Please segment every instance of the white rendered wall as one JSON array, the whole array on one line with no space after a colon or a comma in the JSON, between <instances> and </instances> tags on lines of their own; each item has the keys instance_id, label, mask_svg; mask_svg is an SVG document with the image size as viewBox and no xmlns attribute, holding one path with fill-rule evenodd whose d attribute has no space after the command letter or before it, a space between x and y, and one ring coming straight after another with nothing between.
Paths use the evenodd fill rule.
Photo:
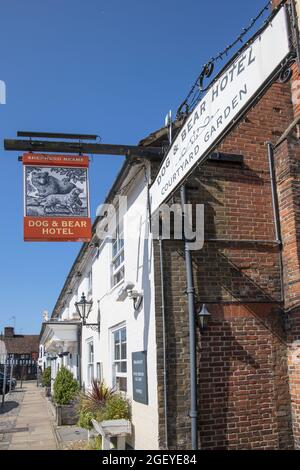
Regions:
<instances>
[{"instance_id":1,"label":"white rendered wall","mask_svg":"<svg viewBox=\"0 0 300 470\"><path fill-rule=\"evenodd\" d=\"M96 366L97 362L102 364L103 379L107 385L113 386L112 365L112 331L116 326L126 325L127 337L127 397L131 399L134 436L126 440L136 449L158 449L158 424L157 379L154 290L153 259L152 252L152 240L148 239L147 200L147 189L143 170L134 181L134 188L129 195L128 204L128 209L124 217L125 280L113 288L111 286L111 258L112 246L109 238L104 241L99 250L83 269L78 287L60 315L62 320L73 320L75 311L75 302L79 300L83 292L87 296L88 283L87 278L88 272L92 268L93 292L93 307L87 323L96 323L99 307L101 318L101 330L100 335L96 331L84 326L82 330L82 337L81 370L82 384L85 388L89 388L87 373L87 343L92 339L94 347L94 377L97 372ZM148 405L141 404L132 400L132 352L147 351L148 378ZM138 312L134 311L132 300L127 298L120 302L115 299L123 284L131 280L135 285L135 289L144 293L143 305ZM66 356L51 362L52 379L55 378L58 368L58 364L64 364L78 378L77 361L76 353L72 353L72 358Z\"/></svg>"},{"instance_id":2,"label":"white rendered wall","mask_svg":"<svg viewBox=\"0 0 300 470\"><path fill-rule=\"evenodd\" d=\"M149 404L145 405L132 401L132 419L135 435L130 443L137 449L158 449L158 441L157 379L154 294L153 275L152 241L146 238L148 230L147 215L147 190L143 171L135 181L134 190L130 195L128 202L128 210L124 218L125 282L132 281L138 290L144 290L144 299L142 307L138 313L134 311L132 300L128 299L119 303L116 298L122 284L111 289L110 277L111 271L111 244L108 240L101 245L98 255L93 261L93 308L88 321L97 323L98 300L101 314L101 335L83 326L82 341L82 377L84 384L88 387L87 372L87 341L93 338L94 348L94 373L96 377L96 362L102 362L104 380L108 385L113 386L112 368L111 331L118 325L126 324L127 338L127 396L132 399L132 371L131 356L133 352L147 350L148 376L148 392ZM81 294L82 288L87 289L84 278L77 292Z\"/></svg>"}]
</instances>

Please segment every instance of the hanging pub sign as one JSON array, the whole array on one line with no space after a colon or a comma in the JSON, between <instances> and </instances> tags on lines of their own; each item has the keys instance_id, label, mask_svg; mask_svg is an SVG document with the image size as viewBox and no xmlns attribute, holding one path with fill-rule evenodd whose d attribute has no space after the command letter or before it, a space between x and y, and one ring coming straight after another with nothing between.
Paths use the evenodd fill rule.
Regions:
<instances>
[{"instance_id":1,"label":"hanging pub sign","mask_svg":"<svg viewBox=\"0 0 300 470\"><path fill-rule=\"evenodd\" d=\"M22 158L24 171L24 241L91 241L91 224L89 202L88 173L89 160L88 156L77 156L46 154L25 153Z\"/></svg>"},{"instance_id":2,"label":"hanging pub sign","mask_svg":"<svg viewBox=\"0 0 300 470\"><path fill-rule=\"evenodd\" d=\"M163 202L167 200L189 175L195 167L204 161L225 136L228 131L240 120L255 100L272 82L281 70L290 51L289 32L286 10L283 6L279 11L269 22L267 26L249 41L247 46L241 49L232 61L228 63L208 89L205 95L186 120L183 126L162 163L157 176L150 189L150 196L151 212L155 213Z\"/></svg>"}]
</instances>

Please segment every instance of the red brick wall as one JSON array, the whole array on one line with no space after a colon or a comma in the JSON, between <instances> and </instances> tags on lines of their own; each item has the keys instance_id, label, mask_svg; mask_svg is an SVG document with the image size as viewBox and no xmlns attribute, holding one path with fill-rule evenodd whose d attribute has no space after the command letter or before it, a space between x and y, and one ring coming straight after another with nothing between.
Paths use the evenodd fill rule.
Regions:
<instances>
[{"instance_id":1,"label":"red brick wall","mask_svg":"<svg viewBox=\"0 0 300 470\"><path fill-rule=\"evenodd\" d=\"M275 84L219 147L222 151L244 154L243 166L221 163L208 163L193 174L188 183L193 189L188 192L189 200L205 204L205 238L236 240L232 242L206 242L203 250L193 253L194 278L197 298L200 305L205 301L212 314L210 326L203 336L198 335L198 351L199 371L198 378L200 419L199 424L199 444L206 449L273 449L293 447L290 395L288 381L287 347L281 300L280 251L278 245L270 243L237 241L246 239L271 241L275 239L266 141L271 139L275 143L294 118L289 85ZM182 241L164 241L164 276L166 292L168 387L168 411L169 448L184 449L190 448L189 382L188 316L185 291L186 281ZM158 247L154 246L156 295L159 419L160 445L164 445L161 297Z\"/></svg>"},{"instance_id":2,"label":"red brick wall","mask_svg":"<svg viewBox=\"0 0 300 470\"><path fill-rule=\"evenodd\" d=\"M285 308L289 315L288 348L289 384L291 398L291 405L295 448L300 449L300 363L299 359L300 355L299 341L300 337L300 218L300 151L298 129L293 129L287 139L282 142L276 149L276 166L281 225L283 240L283 258L284 276ZM295 63L292 68L293 72L291 83L293 98L293 119L300 116L300 85L298 68ZM273 0L274 7L281 2Z\"/></svg>"},{"instance_id":3,"label":"red brick wall","mask_svg":"<svg viewBox=\"0 0 300 470\"><path fill-rule=\"evenodd\" d=\"M219 150L244 154L244 165L208 163L194 173L188 182L194 189L188 193L189 200L205 204L205 239L218 238L236 240L232 242L206 242L202 252L193 253L194 280L199 306L205 301L212 315L209 327L198 339L199 444L205 449L227 448L232 449L279 449L300 448L300 213L300 151L298 135L294 133L277 147L275 156L277 184L283 244L282 251L283 274L280 269L280 247L270 243L244 243L237 240L246 239L271 240L275 239L266 140L275 144L300 112L300 104L292 104L291 85L296 89L295 83L299 78L297 66L293 66L293 80L285 85L275 83L241 123L224 140ZM166 290L168 407L169 448L186 449L190 447L189 384L188 314L185 291L186 281L182 242L164 241L164 277ZM154 245L158 367L159 427L160 445L164 448L164 430L161 299L158 246Z\"/></svg>"},{"instance_id":4,"label":"red brick wall","mask_svg":"<svg viewBox=\"0 0 300 470\"><path fill-rule=\"evenodd\" d=\"M300 359L300 349L299 345L300 333L300 216L300 148L299 141L292 135L277 148L276 155L276 163L279 201L283 242L283 260L284 276L285 308L288 314L290 327L288 333L288 346L289 382L291 397L291 406L292 414L294 439L296 448L300 450Z\"/></svg>"},{"instance_id":5,"label":"red brick wall","mask_svg":"<svg viewBox=\"0 0 300 470\"><path fill-rule=\"evenodd\" d=\"M227 286L231 275L216 266L216 271L207 286L207 275L199 275L198 266L203 265L204 259L194 255L194 277L211 291L209 297L221 302L207 305L212 317L209 327L197 341L199 410L199 443L203 449L272 449L293 447L291 424L290 398L287 382L287 370L286 343L280 308L273 303L221 303L222 290L218 288L218 284ZM183 245L178 242L164 242L164 274L166 293L167 362L168 366L167 377L169 390L168 397L168 419L169 447L175 449L188 449L190 445L190 421L188 417L190 393L189 377L188 315L184 288L186 283L183 258L180 254ZM160 302L158 247L155 247L155 278L157 283L156 296L158 362L158 378L160 433L160 444L164 447L163 382L162 355L162 328ZM197 296L204 300L205 289L200 290L197 285ZM235 292L231 291L238 299L239 289L237 286ZM205 263L206 268L210 261L208 256ZM252 296L249 289L248 299ZM255 292L251 300L255 301Z\"/></svg>"},{"instance_id":6,"label":"red brick wall","mask_svg":"<svg viewBox=\"0 0 300 470\"><path fill-rule=\"evenodd\" d=\"M277 185L280 208L281 222L281 228L283 240L283 259L285 279L285 307L289 310L296 306L300 306L300 238L299 236L300 224L300 146L298 140L293 140L285 140L277 149L276 154Z\"/></svg>"},{"instance_id":7,"label":"red brick wall","mask_svg":"<svg viewBox=\"0 0 300 470\"><path fill-rule=\"evenodd\" d=\"M298 312L294 311L290 319L290 326L288 339L289 341L288 359L289 373L289 379L291 399L292 420L294 441L296 449L300 449L300 310L298 307Z\"/></svg>"},{"instance_id":8,"label":"red brick wall","mask_svg":"<svg viewBox=\"0 0 300 470\"><path fill-rule=\"evenodd\" d=\"M283 378L287 376L286 345L280 321L280 311L263 304L252 304L248 305L226 307L218 306L210 306L210 310L213 315L213 320L206 332L202 335L199 372L200 384L200 440L203 448L236 449L265 449L292 448L293 444L291 430L290 407L290 396Z\"/></svg>"}]
</instances>

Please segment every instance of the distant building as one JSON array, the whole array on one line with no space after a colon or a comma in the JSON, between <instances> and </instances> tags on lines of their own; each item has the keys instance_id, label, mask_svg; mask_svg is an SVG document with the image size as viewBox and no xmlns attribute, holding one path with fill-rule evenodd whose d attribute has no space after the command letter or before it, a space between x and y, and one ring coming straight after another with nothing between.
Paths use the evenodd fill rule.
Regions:
<instances>
[{"instance_id":1,"label":"distant building","mask_svg":"<svg viewBox=\"0 0 300 470\"><path fill-rule=\"evenodd\" d=\"M3 359L6 355L6 348L5 344L1 339L0 341L0 362L1 364Z\"/></svg>"},{"instance_id":2,"label":"distant building","mask_svg":"<svg viewBox=\"0 0 300 470\"><path fill-rule=\"evenodd\" d=\"M4 327L4 335L0 334L0 340L4 342L9 360L12 359L14 368L13 371L13 375L18 379L22 378L25 380L35 379L37 375L37 365L39 346L39 335L25 335L15 334L13 327Z\"/></svg>"}]
</instances>

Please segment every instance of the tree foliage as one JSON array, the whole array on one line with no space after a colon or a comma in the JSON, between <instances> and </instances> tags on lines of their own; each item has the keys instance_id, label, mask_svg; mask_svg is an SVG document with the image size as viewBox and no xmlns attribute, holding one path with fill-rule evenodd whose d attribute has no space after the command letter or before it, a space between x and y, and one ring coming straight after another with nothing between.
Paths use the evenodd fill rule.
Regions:
<instances>
[{"instance_id":1,"label":"tree foliage","mask_svg":"<svg viewBox=\"0 0 300 470\"><path fill-rule=\"evenodd\" d=\"M64 176L63 181L64 182L72 182L76 184L78 182L84 183L86 180L86 171L85 169L77 168L55 168L55 172L59 175Z\"/></svg>"}]
</instances>

